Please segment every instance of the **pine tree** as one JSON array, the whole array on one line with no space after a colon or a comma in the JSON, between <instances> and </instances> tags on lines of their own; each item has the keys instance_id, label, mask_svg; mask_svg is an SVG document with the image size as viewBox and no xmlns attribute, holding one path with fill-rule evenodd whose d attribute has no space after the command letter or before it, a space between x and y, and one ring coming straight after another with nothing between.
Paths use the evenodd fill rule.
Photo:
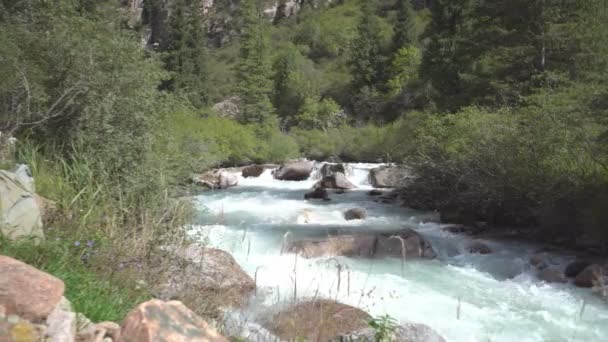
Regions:
<instances>
[{"instance_id":1,"label":"pine tree","mask_svg":"<svg viewBox=\"0 0 608 342\"><path fill-rule=\"evenodd\" d=\"M174 10L169 20L169 42L165 50L165 58L166 68L174 74L168 85L168 89L185 94L192 104L198 108L205 106L208 102L208 90L207 86L208 76L206 61L207 57L206 38L198 0L177 0L174 5Z\"/></svg>"},{"instance_id":2,"label":"pine tree","mask_svg":"<svg viewBox=\"0 0 608 342\"><path fill-rule=\"evenodd\" d=\"M256 123L260 124L276 121L276 116L270 98L272 92L271 71L270 59L268 55L268 46L266 29L256 0L241 2L241 30L239 58L237 69L238 82L237 88L242 104L242 114L240 119L241 123Z\"/></svg>"},{"instance_id":3,"label":"pine tree","mask_svg":"<svg viewBox=\"0 0 608 342\"><path fill-rule=\"evenodd\" d=\"M354 42L352 49L352 54L350 63L353 80L353 87L358 90L364 87L375 87L382 79L382 67L385 60L382 54L382 44L381 29L378 20L375 14L375 1L371 0L360 0L361 12L361 18L357 28L357 37Z\"/></svg>"},{"instance_id":4,"label":"pine tree","mask_svg":"<svg viewBox=\"0 0 608 342\"><path fill-rule=\"evenodd\" d=\"M415 13L410 0L398 0L397 17L397 21L394 27L393 46L393 53L397 52L399 49L417 44L417 37L415 21Z\"/></svg>"}]
</instances>

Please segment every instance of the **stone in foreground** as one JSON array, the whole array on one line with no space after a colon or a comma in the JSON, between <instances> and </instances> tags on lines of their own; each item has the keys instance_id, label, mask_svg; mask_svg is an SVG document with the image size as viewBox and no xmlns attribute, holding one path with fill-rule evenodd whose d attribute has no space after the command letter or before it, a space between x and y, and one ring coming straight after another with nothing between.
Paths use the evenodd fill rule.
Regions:
<instances>
[{"instance_id":1,"label":"stone in foreground","mask_svg":"<svg viewBox=\"0 0 608 342\"><path fill-rule=\"evenodd\" d=\"M127 315L123 323L120 335L119 342L148 342L159 341L182 342L227 342L228 340L212 328L202 319L180 302L176 301L165 302L160 300L151 300L141 304Z\"/></svg>"},{"instance_id":2,"label":"stone in foreground","mask_svg":"<svg viewBox=\"0 0 608 342\"><path fill-rule=\"evenodd\" d=\"M391 337L390 341L409 342L445 342L444 338L438 334L431 328L423 324L407 323L399 326L394 330ZM331 342L351 342L355 341L360 342L376 342L375 332L372 328L367 328L353 333L337 336L332 339Z\"/></svg>"},{"instance_id":3,"label":"stone in foreground","mask_svg":"<svg viewBox=\"0 0 608 342\"><path fill-rule=\"evenodd\" d=\"M9 239L13 240L21 238L29 238L44 239L44 234L42 229L43 225L41 216L41 212L33 192L33 178L26 178L25 173L17 174L0 170L0 233Z\"/></svg>"},{"instance_id":4,"label":"stone in foreground","mask_svg":"<svg viewBox=\"0 0 608 342\"><path fill-rule=\"evenodd\" d=\"M283 340L329 341L333 337L342 334L347 334L364 328L368 326L368 322L371 318L367 313L360 309L330 300L315 300L299 303L291 306L270 317L264 324L267 329Z\"/></svg>"},{"instance_id":5,"label":"stone in foreground","mask_svg":"<svg viewBox=\"0 0 608 342\"><path fill-rule=\"evenodd\" d=\"M35 322L39 322L44 321L55 308L57 304L61 301L65 287L62 281L50 275L22 262L6 256L0 256L0 305L6 308L7 314L15 314L25 319Z\"/></svg>"}]
</instances>

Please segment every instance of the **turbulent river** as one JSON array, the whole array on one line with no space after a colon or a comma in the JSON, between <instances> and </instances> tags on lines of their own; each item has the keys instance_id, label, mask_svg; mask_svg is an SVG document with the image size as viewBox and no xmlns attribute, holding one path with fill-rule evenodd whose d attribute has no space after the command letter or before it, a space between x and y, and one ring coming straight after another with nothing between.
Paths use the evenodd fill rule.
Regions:
<instances>
[{"instance_id":1,"label":"turbulent river","mask_svg":"<svg viewBox=\"0 0 608 342\"><path fill-rule=\"evenodd\" d=\"M495 251L489 255L470 254L465 251L470 238L443 231L434 214L407 209L397 205L376 203L366 194L371 188L367 180L369 169L378 166L373 164L351 164L354 170L349 178L358 188L342 194L330 193L331 201L305 201L303 196L317 180L311 179L300 182L274 180L268 169L258 178L239 178L239 186L226 190L210 191L196 197L202 214L191 232L205 239L211 246L229 251L248 274L257 278L258 290L248 314L255 315L255 311L282 302L308 298L331 298L362 309L374 316L388 314L402 322L423 323L433 328L448 341L608 341L608 307L588 290L577 289L567 284L547 284L539 281L528 261L538 246L502 241L483 241ZM292 254L282 254L281 249L285 240L324 236L333 233L397 229L403 227L413 228L429 241L439 256L434 260L406 260L405 265L399 258L367 259L338 257L306 259ZM346 221L342 212L355 207L366 208L368 215L366 220ZM556 260L565 257L553 256L556 263L568 260Z\"/></svg>"}]
</instances>

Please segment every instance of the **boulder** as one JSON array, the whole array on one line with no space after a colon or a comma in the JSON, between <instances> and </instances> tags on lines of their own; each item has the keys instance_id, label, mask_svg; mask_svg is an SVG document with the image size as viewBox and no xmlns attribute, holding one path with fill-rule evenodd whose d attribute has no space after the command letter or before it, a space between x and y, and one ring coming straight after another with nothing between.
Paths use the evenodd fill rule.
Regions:
<instances>
[{"instance_id":1,"label":"boulder","mask_svg":"<svg viewBox=\"0 0 608 342\"><path fill-rule=\"evenodd\" d=\"M221 305L238 307L246 303L250 295L255 290L255 284L252 278L246 273L229 253L218 249L200 247L194 245L176 249L167 277L167 281L159 287L160 298L167 300L177 299L182 300L197 300L202 299L210 302L214 299L221 299Z\"/></svg>"},{"instance_id":2,"label":"boulder","mask_svg":"<svg viewBox=\"0 0 608 342\"><path fill-rule=\"evenodd\" d=\"M405 168L401 167L391 166L383 166L377 168L371 169L369 175L369 181L372 186L376 188L392 188L401 187L405 185L412 179L412 175L410 171Z\"/></svg>"},{"instance_id":3,"label":"boulder","mask_svg":"<svg viewBox=\"0 0 608 342\"><path fill-rule=\"evenodd\" d=\"M228 340L212 328L208 323L198 316L179 301L173 301L167 302L155 299L141 304L128 314L123 322L120 335L118 341L129 342L147 342L160 341L183 342L193 341L204 342L227 342Z\"/></svg>"},{"instance_id":4,"label":"boulder","mask_svg":"<svg viewBox=\"0 0 608 342\"><path fill-rule=\"evenodd\" d=\"M330 300L315 300L295 304L277 313L265 320L263 324L269 331L283 340L295 341L301 339L311 341L328 341L335 336L348 333L362 329L368 326L368 322L371 318L369 314L360 309Z\"/></svg>"},{"instance_id":5,"label":"boulder","mask_svg":"<svg viewBox=\"0 0 608 342\"><path fill-rule=\"evenodd\" d=\"M242 170L242 176L246 178L254 177L258 177L264 172L265 168L263 165L251 165L244 167Z\"/></svg>"},{"instance_id":6,"label":"boulder","mask_svg":"<svg viewBox=\"0 0 608 342\"><path fill-rule=\"evenodd\" d=\"M221 169L211 170L199 175L193 177L193 183L197 185L206 187L212 189L226 189L238 185L238 179L237 175L231 172Z\"/></svg>"},{"instance_id":7,"label":"boulder","mask_svg":"<svg viewBox=\"0 0 608 342\"><path fill-rule=\"evenodd\" d=\"M56 307L47 318L46 323L47 327L46 336L50 341L57 342L72 342L76 339L77 321L77 317L76 313L64 310L58 307Z\"/></svg>"},{"instance_id":8,"label":"boulder","mask_svg":"<svg viewBox=\"0 0 608 342\"><path fill-rule=\"evenodd\" d=\"M278 180L301 181L308 179L313 169L314 163L309 161L299 161L285 164L280 167L273 172L273 177Z\"/></svg>"},{"instance_id":9,"label":"boulder","mask_svg":"<svg viewBox=\"0 0 608 342\"><path fill-rule=\"evenodd\" d=\"M324 178L325 177L330 176L336 173L341 173L344 175L350 175L352 172L352 168L351 168L346 165L341 163L335 164L326 163L320 168L319 173L320 178Z\"/></svg>"},{"instance_id":10,"label":"boulder","mask_svg":"<svg viewBox=\"0 0 608 342\"><path fill-rule=\"evenodd\" d=\"M492 253L492 250L485 244L479 241L475 241L468 246L467 249L469 253L480 254L488 254Z\"/></svg>"},{"instance_id":11,"label":"boulder","mask_svg":"<svg viewBox=\"0 0 608 342\"><path fill-rule=\"evenodd\" d=\"M344 214L344 218L347 220L356 220L365 219L367 215L366 210L362 208L354 208L347 210Z\"/></svg>"},{"instance_id":12,"label":"boulder","mask_svg":"<svg viewBox=\"0 0 608 342\"><path fill-rule=\"evenodd\" d=\"M35 322L44 321L60 302L64 292L65 287L62 281L50 275L22 262L6 256L0 256L0 306L6 308L7 314L15 314L25 319Z\"/></svg>"},{"instance_id":13,"label":"boulder","mask_svg":"<svg viewBox=\"0 0 608 342\"><path fill-rule=\"evenodd\" d=\"M416 232L410 229L404 229L398 232L390 233L349 235L334 236L321 240L301 240L292 242L287 246L286 251L299 254L306 258L329 256L366 257L397 257L401 258L405 248L405 257L409 259L412 258L434 258L436 255L429 243L425 240Z\"/></svg>"},{"instance_id":14,"label":"boulder","mask_svg":"<svg viewBox=\"0 0 608 342\"><path fill-rule=\"evenodd\" d=\"M423 324L407 323L396 327L391 336L389 341L412 342L445 342L445 339L431 328ZM331 339L331 342L350 342L354 341L361 342L376 342L375 333L376 333L372 328L367 328L358 331L337 336Z\"/></svg>"},{"instance_id":15,"label":"boulder","mask_svg":"<svg viewBox=\"0 0 608 342\"><path fill-rule=\"evenodd\" d=\"M375 189L371 190L368 193L369 196L380 196L384 193L382 191Z\"/></svg>"},{"instance_id":16,"label":"boulder","mask_svg":"<svg viewBox=\"0 0 608 342\"><path fill-rule=\"evenodd\" d=\"M596 264L592 264L587 267L576 276L574 280L574 284L579 287L585 287L590 288L600 284L597 283L603 278L603 274L604 270L601 266Z\"/></svg>"},{"instance_id":17,"label":"boulder","mask_svg":"<svg viewBox=\"0 0 608 342\"><path fill-rule=\"evenodd\" d=\"M348 190L357 187L349 181L343 173L338 172L324 177L312 187L314 188L320 188L331 189Z\"/></svg>"},{"instance_id":18,"label":"boulder","mask_svg":"<svg viewBox=\"0 0 608 342\"><path fill-rule=\"evenodd\" d=\"M568 277L573 278L577 277L580 273L588 267L592 265L592 263L586 260L576 260L567 265L567 266L565 270L565 276Z\"/></svg>"},{"instance_id":19,"label":"boulder","mask_svg":"<svg viewBox=\"0 0 608 342\"><path fill-rule=\"evenodd\" d=\"M327 190L323 188L317 187L312 190L306 193L304 196L305 199L316 199L329 200L329 198Z\"/></svg>"},{"instance_id":20,"label":"boulder","mask_svg":"<svg viewBox=\"0 0 608 342\"><path fill-rule=\"evenodd\" d=\"M19 164L11 170L11 173L15 175L15 180L24 187L25 190L31 193L35 193L35 182L31 171L28 166L23 164Z\"/></svg>"},{"instance_id":21,"label":"boulder","mask_svg":"<svg viewBox=\"0 0 608 342\"><path fill-rule=\"evenodd\" d=\"M9 172L0 170L0 233L7 238L12 240L25 237L31 237L37 239L44 239L43 227L40 209L33 194L29 189L33 188L33 184L27 184L27 180L24 180L22 176Z\"/></svg>"},{"instance_id":22,"label":"boulder","mask_svg":"<svg viewBox=\"0 0 608 342\"><path fill-rule=\"evenodd\" d=\"M538 273L539 280L540 279L548 283L566 283L567 279L562 271L559 270L554 268L546 268L542 270Z\"/></svg>"},{"instance_id":23,"label":"boulder","mask_svg":"<svg viewBox=\"0 0 608 342\"><path fill-rule=\"evenodd\" d=\"M546 254L538 253L533 255L532 255L529 260L530 264L535 268L539 270L540 270L544 269L548 267L547 258Z\"/></svg>"}]
</instances>

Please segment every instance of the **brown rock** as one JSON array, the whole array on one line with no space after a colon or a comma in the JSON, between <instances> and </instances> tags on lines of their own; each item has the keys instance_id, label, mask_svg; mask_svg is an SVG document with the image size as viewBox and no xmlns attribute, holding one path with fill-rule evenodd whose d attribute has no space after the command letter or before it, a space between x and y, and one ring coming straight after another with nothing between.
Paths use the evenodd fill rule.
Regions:
<instances>
[{"instance_id":1,"label":"brown rock","mask_svg":"<svg viewBox=\"0 0 608 342\"><path fill-rule=\"evenodd\" d=\"M189 246L177 251L169 272L167 282L161 286L160 295L163 299L195 300L198 298L185 298L185 294L189 293L199 298L204 294L204 300L210 302L214 299L222 300L222 306L240 306L245 303L255 288L255 284L252 278L246 273L242 269L232 256L227 252L218 249Z\"/></svg>"},{"instance_id":2,"label":"brown rock","mask_svg":"<svg viewBox=\"0 0 608 342\"><path fill-rule=\"evenodd\" d=\"M302 240L293 242L285 248L287 252L298 253L307 258L326 256L371 257L396 257L401 258L405 252L405 258L434 258L436 255L428 242L421 237L418 233L410 229L404 229L394 233L347 235L333 236L323 240Z\"/></svg>"},{"instance_id":3,"label":"brown rock","mask_svg":"<svg viewBox=\"0 0 608 342\"><path fill-rule=\"evenodd\" d=\"M365 219L367 215L366 210L362 208L354 208L347 210L344 214L344 218L347 220L358 220Z\"/></svg>"},{"instance_id":4,"label":"brown rock","mask_svg":"<svg viewBox=\"0 0 608 342\"><path fill-rule=\"evenodd\" d=\"M384 166L372 169L371 168L369 175L369 181L371 185L375 188L395 188L404 186L410 182L413 178L412 173L407 169L402 167L390 166Z\"/></svg>"},{"instance_id":5,"label":"brown rock","mask_svg":"<svg viewBox=\"0 0 608 342\"><path fill-rule=\"evenodd\" d=\"M492 253L492 251L488 246L481 242L477 241L476 241L469 245L470 246L466 249L471 253L484 254L488 254Z\"/></svg>"},{"instance_id":6,"label":"brown rock","mask_svg":"<svg viewBox=\"0 0 608 342\"><path fill-rule=\"evenodd\" d=\"M190 310L180 302L176 301L165 302L160 300L151 300L141 304L128 314L123 322L120 337L117 341L132 342L151 342L155 341L186 342L223 342L228 340L213 329L205 321Z\"/></svg>"},{"instance_id":7,"label":"brown rock","mask_svg":"<svg viewBox=\"0 0 608 342\"><path fill-rule=\"evenodd\" d=\"M308 161L299 161L285 164L280 167L274 171L273 176L276 179L280 180L301 181L308 179L313 170L314 164Z\"/></svg>"},{"instance_id":8,"label":"brown rock","mask_svg":"<svg viewBox=\"0 0 608 342\"><path fill-rule=\"evenodd\" d=\"M6 256L0 256L0 304L6 308L7 314L16 314L23 318L35 322L43 321L54 309L56 305L60 302L64 292L64 283L60 280L52 276L22 262Z\"/></svg>"},{"instance_id":9,"label":"brown rock","mask_svg":"<svg viewBox=\"0 0 608 342\"><path fill-rule=\"evenodd\" d=\"M345 175L349 175L352 171L350 167L346 166L345 164L339 163L335 164L325 163L321 168L319 171L321 178L332 175L332 174L337 173L341 173Z\"/></svg>"},{"instance_id":10,"label":"brown rock","mask_svg":"<svg viewBox=\"0 0 608 342\"><path fill-rule=\"evenodd\" d=\"M253 177L258 177L263 173L265 169L263 165L251 165L243 168L242 172L242 176L246 178Z\"/></svg>"},{"instance_id":11,"label":"brown rock","mask_svg":"<svg viewBox=\"0 0 608 342\"><path fill-rule=\"evenodd\" d=\"M344 304L329 300L315 300L296 304L276 314L264 323L265 327L277 336L283 340L295 340L302 339L310 341L329 341L332 337L358 330L367 327L369 321L371 317L365 312L357 308Z\"/></svg>"},{"instance_id":12,"label":"brown rock","mask_svg":"<svg viewBox=\"0 0 608 342\"><path fill-rule=\"evenodd\" d=\"M305 194L304 197L306 199L316 199L329 200L329 196L327 190L323 188L317 187L310 191Z\"/></svg>"},{"instance_id":13,"label":"brown rock","mask_svg":"<svg viewBox=\"0 0 608 342\"><path fill-rule=\"evenodd\" d=\"M565 277L564 273L559 270L551 268L546 268L538 273L538 277L542 280L549 283L565 283L567 282L567 278Z\"/></svg>"},{"instance_id":14,"label":"brown rock","mask_svg":"<svg viewBox=\"0 0 608 342\"><path fill-rule=\"evenodd\" d=\"M546 260L547 258L545 254L535 254L531 256L529 261L531 265L537 269L541 270L546 268L548 266Z\"/></svg>"},{"instance_id":15,"label":"brown rock","mask_svg":"<svg viewBox=\"0 0 608 342\"><path fill-rule=\"evenodd\" d=\"M592 265L592 263L586 260L577 260L567 265L565 272L565 276L568 277L573 278L577 277L580 273L588 267Z\"/></svg>"},{"instance_id":16,"label":"brown rock","mask_svg":"<svg viewBox=\"0 0 608 342\"><path fill-rule=\"evenodd\" d=\"M370 190L368 193L369 196L380 196L384 193L382 191L375 189L374 190Z\"/></svg>"},{"instance_id":17,"label":"brown rock","mask_svg":"<svg viewBox=\"0 0 608 342\"><path fill-rule=\"evenodd\" d=\"M602 267L596 264L592 264L584 269L584 270L577 275L574 281L574 284L579 287L587 287L589 288L598 285L598 281L602 278L604 271Z\"/></svg>"},{"instance_id":18,"label":"brown rock","mask_svg":"<svg viewBox=\"0 0 608 342\"><path fill-rule=\"evenodd\" d=\"M336 189L341 190L348 190L357 187L349 181L343 173L337 172L323 178L312 187L315 188Z\"/></svg>"}]
</instances>

